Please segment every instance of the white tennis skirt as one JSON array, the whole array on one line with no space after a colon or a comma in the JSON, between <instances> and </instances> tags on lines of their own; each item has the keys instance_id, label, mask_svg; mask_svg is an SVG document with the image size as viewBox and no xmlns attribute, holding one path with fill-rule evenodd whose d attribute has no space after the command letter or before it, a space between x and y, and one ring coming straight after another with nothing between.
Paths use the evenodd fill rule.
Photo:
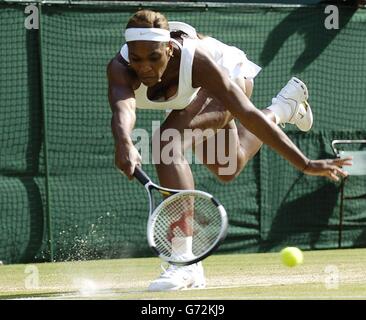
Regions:
<instances>
[{"instance_id":1,"label":"white tennis skirt","mask_svg":"<svg viewBox=\"0 0 366 320\"><path fill-rule=\"evenodd\" d=\"M227 45L218 40L211 37L206 37L201 40L203 44L205 49L210 53L213 59L229 76L232 79L242 78L243 77L247 79L254 79L261 70L261 67L249 60L244 52L236 47Z\"/></svg>"},{"instance_id":2,"label":"white tennis skirt","mask_svg":"<svg viewBox=\"0 0 366 320\"><path fill-rule=\"evenodd\" d=\"M212 58L227 75L233 80L240 78L244 78L249 80L253 82L253 80L258 74L262 68L253 62L249 60L244 52L236 47L227 45L216 39L211 37L206 37L201 40L205 51L208 51ZM172 110L170 109L166 109L166 117Z\"/></svg>"}]
</instances>

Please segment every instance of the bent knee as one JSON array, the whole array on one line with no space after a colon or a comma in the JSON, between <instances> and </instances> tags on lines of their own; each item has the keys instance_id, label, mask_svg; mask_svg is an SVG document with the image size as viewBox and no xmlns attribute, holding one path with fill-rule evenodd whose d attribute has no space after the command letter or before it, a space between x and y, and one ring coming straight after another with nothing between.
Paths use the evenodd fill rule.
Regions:
<instances>
[{"instance_id":1,"label":"bent knee","mask_svg":"<svg viewBox=\"0 0 366 320\"><path fill-rule=\"evenodd\" d=\"M238 171L232 174L228 174L218 173L217 172L216 177L221 181L219 182L228 183L232 181L236 179L234 178L237 178L242 170L238 170Z\"/></svg>"},{"instance_id":2,"label":"bent knee","mask_svg":"<svg viewBox=\"0 0 366 320\"><path fill-rule=\"evenodd\" d=\"M217 175L216 174L217 178L221 181L219 182L228 183L232 181L236 178L236 175Z\"/></svg>"},{"instance_id":3,"label":"bent knee","mask_svg":"<svg viewBox=\"0 0 366 320\"><path fill-rule=\"evenodd\" d=\"M239 175L243 170L245 167L247 163L247 159L240 159L235 168L228 166L230 167L217 167L212 170L216 176L221 182L228 183L232 181L239 176Z\"/></svg>"}]
</instances>

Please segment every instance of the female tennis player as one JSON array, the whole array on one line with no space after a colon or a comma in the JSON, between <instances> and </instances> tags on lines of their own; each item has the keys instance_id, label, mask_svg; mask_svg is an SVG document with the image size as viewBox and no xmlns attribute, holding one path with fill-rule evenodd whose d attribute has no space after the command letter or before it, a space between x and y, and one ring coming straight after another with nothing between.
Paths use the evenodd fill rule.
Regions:
<instances>
[{"instance_id":1,"label":"female tennis player","mask_svg":"<svg viewBox=\"0 0 366 320\"><path fill-rule=\"evenodd\" d=\"M180 134L173 149L174 161L164 161L163 157L154 159L160 184L165 187L176 189L194 189L194 181L188 161L184 158L184 151L191 146L200 151L198 155L203 163L221 180L227 182L237 177L247 163L258 151L263 143L267 144L299 170L309 175L327 177L335 181L347 174L340 168L344 165L350 165L350 159L309 160L277 125L292 123L304 132L310 130L313 123L312 110L307 102L308 92L306 85L294 76L276 96L269 107L259 111L249 100L253 90L253 80L261 69L248 59L244 52L234 47L229 46L211 37L202 36L190 25L179 22L170 22L160 13L141 9L128 20L124 36L126 41L118 54L110 62L107 69L109 85L109 101L113 113L111 125L115 141L115 164L128 178L132 180L135 166L141 164L141 158L130 137L135 124L136 108L168 110L169 114L153 138L153 144L158 143L161 151L169 142L159 138L167 129ZM202 263L197 263L189 266L179 267L171 265L148 288L152 291L175 290L206 287ZM180 254L191 254L192 246L192 238L188 236L176 240L176 251ZM184 139L183 131L189 129L211 130L212 134L204 136L202 140ZM225 132L226 138L216 151L213 162L210 158L210 140L215 139L219 132ZM230 161L235 164L229 171L230 164L224 166L219 158L220 152L231 155Z\"/></svg>"}]
</instances>

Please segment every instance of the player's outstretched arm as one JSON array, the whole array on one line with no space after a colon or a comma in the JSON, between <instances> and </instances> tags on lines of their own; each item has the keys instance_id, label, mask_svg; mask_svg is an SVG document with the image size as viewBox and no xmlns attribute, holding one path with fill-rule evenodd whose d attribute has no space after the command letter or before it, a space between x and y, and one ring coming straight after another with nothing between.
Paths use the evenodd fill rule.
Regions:
<instances>
[{"instance_id":1,"label":"player's outstretched arm","mask_svg":"<svg viewBox=\"0 0 366 320\"><path fill-rule=\"evenodd\" d=\"M209 91L212 95L222 102L231 113L236 118L250 131L262 141L273 149L287 160L299 170L307 174L317 176L325 176L335 181L339 180L337 175L345 176L348 175L340 167L351 164L349 159L339 160L341 159L312 160L308 159L297 147L283 131L259 110L253 104L237 85L228 78L216 65L214 61L201 50L197 50L195 55L193 67L193 85L202 87Z\"/></svg>"},{"instance_id":2,"label":"player's outstretched arm","mask_svg":"<svg viewBox=\"0 0 366 320\"><path fill-rule=\"evenodd\" d=\"M352 159L351 157L343 159L334 159L314 160L310 160L303 172L309 175L318 176L323 176L328 178L334 181L338 181L340 176L345 177L347 176L346 172L341 169L344 166L348 166L352 165Z\"/></svg>"},{"instance_id":3,"label":"player's outstretched arm","mask_svg":"<svg viewBox=\"0 0 366 320\"><path fill-rule=\"evenodd\" d=\"M115 143L115 164L117 168L124 172L129 179L133 179L133 173L136 165L141 164L141 157L134 145L131 139L131 134L135 125L136 117L136 103L133 90L131 86L128 82L128 75L125 77L122 75L126 72L124 68L119 62L114 59L112 59L107 68L108 86L108 94L110 107L112 111L111 127Z\"/></svg>"}]
</instances>

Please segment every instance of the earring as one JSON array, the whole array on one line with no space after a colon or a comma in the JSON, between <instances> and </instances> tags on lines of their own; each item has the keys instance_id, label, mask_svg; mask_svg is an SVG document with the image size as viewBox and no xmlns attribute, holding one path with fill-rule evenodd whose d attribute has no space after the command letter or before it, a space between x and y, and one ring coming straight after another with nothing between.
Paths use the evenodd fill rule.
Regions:
<instances>
[{"instance_id":1,"label":"earring","mask_svg":"<svg viewBox=\"0 0 366 320\"><path fill-rule=\"evenodd\" d=\"M158 81L159 82L163 81L159 78Z\"/></svg>"},{"instance_id":2,"label":"earring","mask_svg":"<svg viewBox=\"0 0 366 320\"><path fill-rule=\"evenodd\" d=\"M169 53L169 57L174 57L173 52L173 48L167 48L169 52L168 55Z\"/></svg>"}]
</instances>

